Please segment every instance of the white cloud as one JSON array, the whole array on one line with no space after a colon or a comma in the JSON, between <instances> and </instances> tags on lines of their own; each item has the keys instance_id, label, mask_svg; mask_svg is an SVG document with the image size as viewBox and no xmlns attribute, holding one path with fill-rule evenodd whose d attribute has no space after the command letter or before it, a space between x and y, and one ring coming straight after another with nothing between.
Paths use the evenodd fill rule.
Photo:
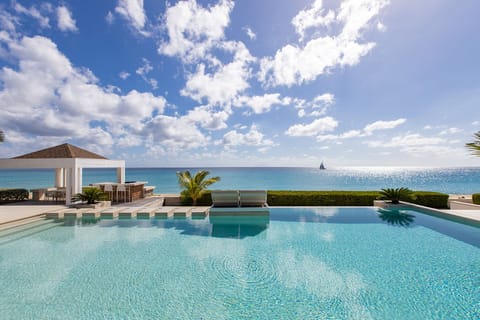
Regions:
<instances>
[{"instance_id":1,"label":"white cloud","mask_svg":"<svg viewBox=\"0 0 480 320\"><path fill-rule=\"evenodd\" d=\"M0 9L0 28L1 30L5 30L10 32L14 32L16 30L16 26L20 24L18 17L12 15L8 12ZM1 50L0 48L0 52L1 54Z\"/></svg>"},{"instance_id":2,"label":"white cloud","mask_svg":"<svg viewBox=\"0 0 480 320\"><path fill-rule=\"evenodd\" d=\"M224 31L230 22L230 13L234 6L234 2L230 0L220 0L216 5L205 8L199 6L195 0L188 0L186 1L179 1L175 5L167 7L164 17L164 27L167 31L168 35L168 40L161 43L158 49L159 53L169 56L175 56L185 61L191 62L204 57L206 53L213 46L224 38Z\"/></svg>"},{"instance_id":3,"label":"white cloud","mask_svg":"<svg viewBox=\"0 0 480 320\"><path fill-rule=\"evenodd\" d=\"M321 135L317 136L317 141L326 141L331 140L335 141L345 139L347 139L364 136L364 134L359 130L351 130L338 135L331 135L333 134L325 135Z\"/></svg>"},{"instance_id":4,"label":"white cloud","mask_svg":"<svg viewBox=\"0 0 480 320\"><path fill-rule=\"evenodd\" d=\"M40 10L36 8L38 7L32 6L28 9L16 2L15 1L13 7L16 12L29 16L37 20L39 24L42 28L48 28L50 27L49 22L49 18L40 12Z\"/></svg>"},{"instance_id":5,"label":"white cloud","mask_svg":"<svg viewBox=\"0 0 480 320\"><path fill-rule=\"evenodd\" d=\"M137 68L136 73L140 75L145 75L152 71L153 69L153 68L149 60L145 58L142 58L143 64L141 67Z\"/></svg>"},{"instance_id":6,"label":"white cloud","mask_svg":"<svg viewBox=\"0 0 480 320\"><path fill-rule=\"evenodd\" d=\"M333 131L338 125L338 121L331 117L326 117L314 120L311 124L297 124L292 126L286 131L286 135L293 136L314 136L326 132Z\"/></svg>"},{"instance_id":7,"label":"white cloud","mask_svg":"<svg viewBox=\"0 0 480 320\"><path fill-rule=\"evenodd\" d=\"M153 67L148 59L144 58L141 60L143 61L143 65L141 67L137 68L136 73L141 76L142 79L146 82L150 84L153 89L157 89L158 87L158 83L156 79L147 77L147 73L148 75L153 69Z\"/></svg>"},{"instance_id":8,"label":"white cloud","mask_svg":"<svg viewBox=\"0 0 480 320\"><path fill-rule=\"evenodd\" d=\"M174 117L162 115L159 115L147 123L142 133L150 137L151 143L158 144L162 146L167 152L177 152L181 150L192 149L204 146L208 144L208 138L201 133L196 126L191 123L187 117Z\"/></svg>"},{"instance_id":9,"label":"white cloud","mask_svg":"<svg viewBox=\"0 0 480 320\"><path fill-rule=\"evenodd\" d=\"M125 71L123 71L119 73L119 77L124 80L128 78L130 75L131 74Z\"/></svg>"},{"instance_id":10,"label":"white cloud","mask_svg":"<svg viewBox=\"0 0 480 320\"><path fill-rule=\"evenodd\" d=\"M380 22L378 22L377 25L377 30L382 31L380 32L384 32L387 31L387 27L383 24Z\"/></svg>"},{"instance_id":11,"label":"white cloud","mask_svg":"<svg viewBox=\"0 0 480 320\"><path fill-rule=\"evenodd\" d=\"M371 19L377 15L383 7L389 3L385 0L345 0L341 4L337 14L329 13L323 16L322 1L316 1L310 9L301 11L292 21L297 31L300 35L300 40L304 39L305 31L315 27L328 25L335 23L342 26L340 34L314 37L303 46L288 44L277 51L274 57L266 57L261 60L260 66L259 79L264 85L269 86L283 85L290 86L311 81L337 67L351 66L359 63L361 57L365 55L376 45L372 42L360 43L361 32L369 26Z\"/></svg>"},{"instance_id":12,"label":"white cloud","mask_svg":"<svg viewBox=\"0 0 480 320\"><path fill-rule=\"evenodd\" d=\"M237 99L234 103L235 106L239 106L244 107L251 108L254 113L259 114L264 113L269 111L273 105L286 105L289 103L289 99L287 98L282 99L279 93L274 93L272 94L265 94L262 96L243 96Z\"/></svg>"},{"instance_id":13,"label":"white cloud","mask_svg":"<svg viewBox=\"0 0 480 320\"><path fill-rule=\"evenodd\" d=\"M109 11L106 16L105 19L108 24L112 24L114 22L115 18L112 12L110 11Z\"/></svg>"},{"instance_id":14,"label":"white cloud","mask_svg":"<svg viewBox=\"0 0 480 320\"><path fill-rule=\"evenodd\" d=\"M72 18L71 12L69 11L67 7L63 6L61 6L57 8L57 10L58 28L62 31L66 32L67 31L77 31L76 21Z\"/></svg>"},{"instance_id":15,"label":"white cloud","mask_svg":"<svg viewBox=\"0 0 480 320\"><path fill-rule=\"evenodd\" d=\"M309 9L305 9L300 11L291 21L295 28L297 33L300 35L300 40L302 41L305 35L305 31L312 28L322 26L327 27L332 24L335 20L335 13L331 10L326 11L323 7L323 0L316 0Z\"/></svg>"},{"instance_id":16,"label":"white cloud","mask_svg":"<svg viewBox=\"0 0 480 320\"><path fill-rule=\"evenodd\" d=\"M406 147L414 147L443 144L445 141L444 139L436 137L425 137L419 134L413 134L409 133L404 135L394 137L389 141L368 141L367 144L372 147L391 147L395 148Z\"/></svg>"},{"instance_id":17,"label":"white cloud","mask_svg":"<svg viewBox=\"0 0 480 320\"><path fill-rule=\"evenodd\" d=\"M402 124L406 122L406 119L401 118L396 120L390 121L386 121L380 120L366 125L363 130L352 130L339 134L333 135L335 134L321 135L317 136L317 141L336 141L353 138L371 136L375 131L393 129Z\"/></svg>"},{"instance_id":18,"label":"white cloud","mask_svg":"<svg viewBox=\"0 0 480 320\"><path fill-rule=\"evenodd\" d=\"M406 133L408 134L393 137L390 141L370 141L364 142L371 147L378 148L393 148L416 157L429 157L436 156L441 157L451 153L462 154L463 149L453 147L457 142L453 140L448 140L438 137L427 137L414 133Z\"/></svg>"},{"instance_id":19,"label":"white cloud","mask_svg":"<svg viewBox=\"0 0 480 320\"><path fill-rule=\"evenodd\" d=\"M246 32L247 36L251 39L249 40L254 40L256 39L256 35L250 27L243 27L245 28L241 28Z\"/></svg>"},{"instance_id":20,"label":"white cloud","mask_svg":"<svg viewBox=\"0 0 480 320\"><path fill-rule=\"evenodd\" d=\"M253 124L248 132L244 133L241 133L236 130L228 131L224 136L222 141L217 141L216 144L222 144L226 147L247 146L264 147L271 147L275 145L273 141L265 138L264 134L260 132L255 124Z\"/></svg>"},{"instance_id":21,"label":"white cloud","mask_svg":"<svg viewBox=\"0 0 480 320\"><path fill-rule=\"evenodd\" d=\"M473 124L471 125L474 125L475 126L480 124L480 121L475 121L471 123Z\"/></svg>"},{"instance_id":22,"label":"white cloud","mask_svg":"<svg viewBox=\"0 0 480 320\"><path fill-rule=\"evenodd\" d=\"M73 139L88 142L90 137L97 137L99 145L111 144L126 133L137 135L143 130L146 122L151 121L153 114L162 114L166 103L165 99L149 93L143 93L133 90L126 94L116 94L110 86L102 87L98 85L95 76L87 69L74 67L50 39L38 36L15 40L3 39L1 44L6 46L11 59L18 62L18 68L3 67L0 71L0 107L2 114L0 126L6 130L28 137L49 136L49 139L60 138L64 140Z\"/></svg>"},{"instance_id":23,"label":"white cloud","mask_svg":"<svg viewBox=\"0 0 480 320\"><path fill-rule=\"evenodd\" d=\"M449 135L459 133L463 131L464 130L455 127L451 127L451 128L446 129L440 132L439 135Z\"/></svg>"},{"instance_id":24,"label":"white cloud","mask_svg":"<svg viewBox=\"0 0 480 320\"><path fill-rule=\"evenodd\" d=\"M399 118L399 119L391 121L377 121L372 123L365 126L364 131L366 135L368 135L372 134L372 132L379 130L392 129L406 122L406 119L402 118Z\"/></svg>"},{"instance_id":25,"label":"white cloud","mask_svg":"<svg viewBox=\"0 0 480 320\"><path fill-rule=\"evenodd\" d=\"M313 117L319 117L325 115L327 112L329 107L335 103L335 98L333 94L329 93L325 93L317 96L312 100L308 101L301 99L293 99L292 103L295 104L295 108L298 109L298 116L301 118L306 116ZM313 110L307 113L306 109Z\"/></svg>"},{"instance_id":26,"label":"white cloud","mask_svg":"<svg viewBox=\"0 0 480 320\"><path fill-rule=\"evenodd\" d=\"M227 128L226 122L230 115L227 111L223 110L217 111L213 108L209 106L200 106L190 110L184 118L195 123L199 124L202 128L210 130L218 130L222 129Z\"/></svg>"},{"instance_id":27,"label":"white cloud","mask_svg":"<svg viewBox=\"0 0 480 320\"><path fill-rule=\"evenodd\" d=\"M136 31L145 36L147 36L150 34L144 30L147 19L144 9L143 4L143 0L119 0L117 6L114 10L121 16L129 22L130 26L134 28Z\"/></svg>"},{"instance_id":28,"label":"white cloud","mask_svg":"<svg viewBox=\"0 0 480 320\"><path fill-rule=\"evenodd\" d=\"M225 43L225 49L234 50L235 54L232 62L224 65L220 63L212 74L206 73L206 64L200 64L194 74L189 75L185 87L181 90L181 94L189 97L199 102L205 99L211 104L228 104L247 88L249 87L248 79L251 74L249 67L249 63L253 61L253 58L242 43L236 42L234 43Z\"/></svg>"}]
</instances>

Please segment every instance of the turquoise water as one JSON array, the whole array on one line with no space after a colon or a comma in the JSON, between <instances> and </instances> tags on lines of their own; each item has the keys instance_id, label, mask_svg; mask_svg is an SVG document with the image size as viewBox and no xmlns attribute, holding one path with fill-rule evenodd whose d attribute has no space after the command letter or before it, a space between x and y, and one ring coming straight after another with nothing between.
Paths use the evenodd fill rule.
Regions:
<instances>
[{"instance_id":1,"label":"turquoise water","mask_svg":"<svg viewBox=\"0 0 480 320\"><path fill-rule=\"evenodd\" d=\"M351 167L349 168L329 168L325 170L320 170L316 168L208 168L213 176L221 176L221 181L211 187L215 189L256 189L279 190L377 190L385 188L407 187L414 190L436 191L452 194L469 194L480 192L480 168L413 168ZM186 168L126 168L126 180L143 181L148 181L150 185L156 186L155 193L180 193L175 172ZM52 186L54 182L54 170L0 170L0 187L20 187L30 189ZM84 169L83 181L85 185L96 182L115 181L116 173L114 169ZM190 169L195 172L199 169Z\"/></svg>"},{"instance_id":2,"label":"turquoise water","mask_svg":"<svg viewBox=\"0 0 480 320\"><path fill-rule=\"evenodd\" d=\"M414 211L402 211L400 215L368 208L273 208L269 218L244 219L220 218L209 220L172 219L162 220L102 220L91 223L76 221L66 223L43 222L22 232L0 236L0 314L2 319L401 319L480 319L480 228L443 220Z\"/></svg>"}]
</instances>

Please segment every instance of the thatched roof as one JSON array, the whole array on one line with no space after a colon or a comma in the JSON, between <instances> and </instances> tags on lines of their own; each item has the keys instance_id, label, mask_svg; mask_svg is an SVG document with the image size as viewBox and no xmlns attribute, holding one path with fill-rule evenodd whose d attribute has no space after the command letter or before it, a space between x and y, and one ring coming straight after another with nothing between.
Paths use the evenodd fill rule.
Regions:
<instances>
[{"instance_id":1,"label":"thatched roof","mask_svg":"<svg viewBox=\"0 0 480 320\"><path fill-rule=\"evenodd\" d=\"M15 157L12 159L40 159L63 158L78 158L101 159L107 159L107 158L92 152L83 149L67 143L44 149L30 153Z\"/></svg>"}]
</instances>

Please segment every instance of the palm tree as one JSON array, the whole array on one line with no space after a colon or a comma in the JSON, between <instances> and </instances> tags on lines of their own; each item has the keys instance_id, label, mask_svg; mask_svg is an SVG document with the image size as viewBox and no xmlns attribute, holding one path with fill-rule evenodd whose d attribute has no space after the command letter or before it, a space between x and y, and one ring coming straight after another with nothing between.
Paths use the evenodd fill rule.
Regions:
<instances>
[{"instance_id":1,"label":"palm tree","mask_svg":"<svg viewBox=\"0 0 480 320\"><path fill-rule=\"evenodd\" d=\"M0 131L0 142L4 142L5 138L4 132L1 130Z\"/></svg>"},{"instance_id":2,"label":"palm tree","mask_svg":"<svg viewBox=\"0 0 480 320\"><path fill-rule=\"evenodd\" d=\"M381 189L380 194L380 199L382 199L391 200L392 204L399 204L399 200L404 200L413 199L414 197L411 190L407 188L401 187L403 188L399 188L393 189L394 188Z\"/></svg>"},{"instance_id":3,"label":"palm tree","mask_svg":"<svg viewBox=\"0 0 480 320\"><path fill-rule=\"evenodd\" d=\"M183 188L181 195L183 199L191 198L193 201L193 205L196 206L197 202L205 192L208 186L216 182L220 181L220 177L213 177L206 179L210 172L205 170L202 170L198 172L192 177L191 173L187 170L188 171L178 172L176 173L180 187Z\"/></svg>"},{"instance_id":4,"label":"palm tree","mask_svg":"<svg viewBox=\"0 0 480 320\"><path fill-rule=\"evenodd\" d=\"M480 156L480 131L474 134L475 140L475 141L471 143L467 143L465 146L475 155Z\"/></svg>"}]
</instances>

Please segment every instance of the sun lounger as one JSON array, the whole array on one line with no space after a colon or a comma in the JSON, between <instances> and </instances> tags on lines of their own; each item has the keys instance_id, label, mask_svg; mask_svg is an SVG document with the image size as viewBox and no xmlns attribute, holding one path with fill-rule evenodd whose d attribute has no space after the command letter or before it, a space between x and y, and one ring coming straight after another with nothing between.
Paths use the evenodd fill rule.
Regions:
<instances>
[{"instance_id":1,"label":"sun lounger","mask_svg":"<svg viewBox=\"0 0 480 320\"><path fill-rule=\"evenodd\" d=\"M212 203L213 207L238 207L239 205L239 196L238 191L234 190L213 190L211 191Z\"/></svg>"},{"instance_id":2,"label":"sun lounger","mask_svg":"<svg viewBox=\"0 0 480 320\"><path fill-rule=\"evenodd\" d=\"M266 207L267 205L267 191L265 190L240 190L239 193L239 199L240 207L247 207L251 206L258 207Z\"/></svg>"}]
</instances>

